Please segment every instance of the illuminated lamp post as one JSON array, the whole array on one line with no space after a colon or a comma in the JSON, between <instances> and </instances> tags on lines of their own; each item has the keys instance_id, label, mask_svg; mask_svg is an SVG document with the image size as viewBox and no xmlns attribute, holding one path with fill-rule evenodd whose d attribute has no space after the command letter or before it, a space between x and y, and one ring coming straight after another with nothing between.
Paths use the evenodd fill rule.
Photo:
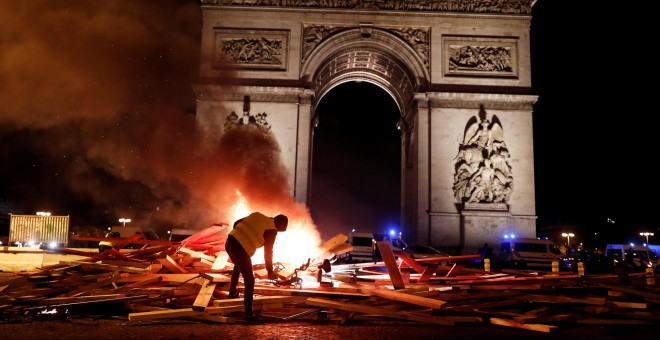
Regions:
<instances>
[{"instance_id":1,"label":"illuminated lamp post","mask_svg":"<svg viewBox=\"0 0 660 340\"><path fill-rule=\"evenodd\" d=\"M118 221L123 224L124 227L127 224L125 223L130 223L131 221L131 219L124 218L120 218Z\"/></svg>"},{"instance_id":2,"label":"illuminated lamp post","mask_svg":"<svg viewBox=\"0 0 660 340\"><path fill-rule=\"evenodd\" d=\"M567 245L570 249L570 238L576 236L572 233L561 233L562 237L566 237L567 239Z\"/></svg>"},{"instance_id":3,"label":"illuminated lamp post","mask_svg":"<svg viewBox=\"0 0 660 340\"><path fill-rule=\"evenodd\" d=\"M640 236L645 236L646 238L646 244L650 243L649 242L649 236L654 236L654 233L648 232L642 232L641 231Z\"/></svg>"}]
</instances>

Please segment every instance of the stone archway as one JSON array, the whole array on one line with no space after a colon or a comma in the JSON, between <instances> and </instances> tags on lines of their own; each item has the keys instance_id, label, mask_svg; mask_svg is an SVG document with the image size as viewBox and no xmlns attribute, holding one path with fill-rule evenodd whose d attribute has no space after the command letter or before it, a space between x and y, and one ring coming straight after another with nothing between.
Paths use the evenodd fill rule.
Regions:
<instances>
[{"instance_id":1,"label":"stone archway","mask_svg":"<svg viewBox=\"0 0 660 340\"><path fill-rule=\"evenodd\" d=\"M300 202L307 202L311 135L315 119L315 106L331 89L344 82L359 80L376 84L393 97L401 113L399 124L402 130L402 221L413 243L436 245L448 249L473 251L485 242L497 244L501 233L510 232L529 237L536 236L532 122L532 105L537 97L531 94L531 72L529 50L529 32L533 0L517 0L496 5L484 0L426 2L422 1L364 2L272 1L262 2L202 0L203 19L200 83L195 85L200 124L218 124L237 111L249 116L260 112L283 147L283 159L291 173L289 180L292 195ZM498 143L505 141L511 180L515 183L504 196L495 194L492 187L502 181L481 163L461 162L463 145L472 143L474 122L484 122L485 135L491 134L496 121ZM491 138L474 145L494 150ZM491 184L472 194L482 179ZM488 152L486 157L499 157L503 154Z\"/></svg>"},{"instance_id":2,"label":"stone archway","mask_svg":"<svg viewBox=\"0 0 660 340\"><path fill-rule=\"evenodd\" d=\"M302 77L314 91L318 103L328 91L340 84L351 81L362 81L371 83L383 89L393 98L399 108L400 116L397 126L401 131L402 161L411 158L414 123L417 112L415 98L417 91L427 89L429 76L424 53L420 54L402 39L410 35L408 31L396 30L392 32L367 26L345 30L331 36L331 29L314 26L303 28L303 36L311 35L320 36L328 34L329 38L318 44L305 60L302 69ZM409 180L401 184L401 218L403 231L407 234L414 229L414 218L410 218L411 208L416 205L415 198L409 194ZM407 174L409 168L401 165L402 180L411 176Z\"/></svg>"}]
</instances>

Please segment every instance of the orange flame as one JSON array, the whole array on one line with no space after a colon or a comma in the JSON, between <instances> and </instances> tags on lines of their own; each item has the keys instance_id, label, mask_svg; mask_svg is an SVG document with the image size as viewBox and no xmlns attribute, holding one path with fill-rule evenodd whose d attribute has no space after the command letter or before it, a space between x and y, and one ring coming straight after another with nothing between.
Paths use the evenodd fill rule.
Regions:
<instances>
[{"instance_id":1,"label":"orange flame","mask_svg":"<svg viewBox=\"0 0 660 340\"><path fill-rule=\"evenodd\" d=\"M288 211L285 213L289 218L289 223L286 231L278 233L273 252L273 261L285 264L290 264L297 267L307 262L310 257L313 260L318 255L320 242L320 234L313 223L307 211L303 212ZM238 197L236 201L229 211L231 218L230 228L235 221L246 216L253 212L244 196L237 189L236 193ZM252 258L253 264L257 264L264 263L264 257L263 248L259 248ZM279 214L279 211L274 211L272 215ZM263 213L268 215L268 211Z\"/></svg>"}]
</instances>

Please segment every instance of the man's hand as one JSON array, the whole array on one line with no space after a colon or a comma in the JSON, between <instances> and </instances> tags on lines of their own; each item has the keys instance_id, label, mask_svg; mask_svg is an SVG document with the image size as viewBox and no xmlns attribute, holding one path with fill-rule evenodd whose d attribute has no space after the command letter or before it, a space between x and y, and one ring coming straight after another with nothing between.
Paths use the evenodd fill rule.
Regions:
<instances>
[{"instance_id":1,"label":"man's hand","mask_svg":"<svg viewBox=\"0 0 660 340\"><path fill-rule=\"evenodd\" d=\"M278 275L274 272L270 272L269 271L268 276L270 280L275 280L279 279Z\"/></svg>"}]
</instances>

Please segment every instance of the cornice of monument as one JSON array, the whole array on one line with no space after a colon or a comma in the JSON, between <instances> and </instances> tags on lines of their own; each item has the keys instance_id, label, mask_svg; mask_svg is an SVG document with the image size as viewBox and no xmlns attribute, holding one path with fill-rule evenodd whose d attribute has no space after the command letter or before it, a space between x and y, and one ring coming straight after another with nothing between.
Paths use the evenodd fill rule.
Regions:
<instances>
[{"instance_id":1,"label":"cornice of monument","mask_svg":"<svg viewBox=\"0 0 660 340\"><path fill-rule=\"evenodd\" d=\"M447 0L443 1L405 0L384 1L380 0L354 0L336 1L300 0L296 1L284 0L266 0L262 1L248 0L200 0L203 6L240 7L296 8L308 10L320 9L325 10L356 10L367 11L371 10L384 11L448 13L500 14L509 15L522 15L527 16L531 15L531 8L537 0L504 0L498 3L491 0Z\"/></svg>"},{"instance_id":2,"label":"cornice of monument","mask_svg":"<svg viewBox=\"0 0 660 340\"><path fill-rule=\"evenodd\" d=\"M519 110L532 110L534 103L538 100L538 96L534 95L489 94L475 93L450 93L444 92L427 93L426 98L430 107L466 108L471 109L478 109L482 104L490 109ZM423 97L419 97L418 100L423 100Z\"/></svg>"},{"instance_id":3,"label":"cornice of monument","mask_svg":"<svg viewBox=\"0 0 660 340\"><path fill-rule=\"evenodd\" d=\"M265 101L285 103L297 103L302 102L306 103L310 102L313 96L311 91L299 88L260 86L223 86L208 84L194 84L193 88L197 96L197 100L227 100L242 101L245 93L250 93L250 97L252 101Z\"/></svg>"}]
</instances>

